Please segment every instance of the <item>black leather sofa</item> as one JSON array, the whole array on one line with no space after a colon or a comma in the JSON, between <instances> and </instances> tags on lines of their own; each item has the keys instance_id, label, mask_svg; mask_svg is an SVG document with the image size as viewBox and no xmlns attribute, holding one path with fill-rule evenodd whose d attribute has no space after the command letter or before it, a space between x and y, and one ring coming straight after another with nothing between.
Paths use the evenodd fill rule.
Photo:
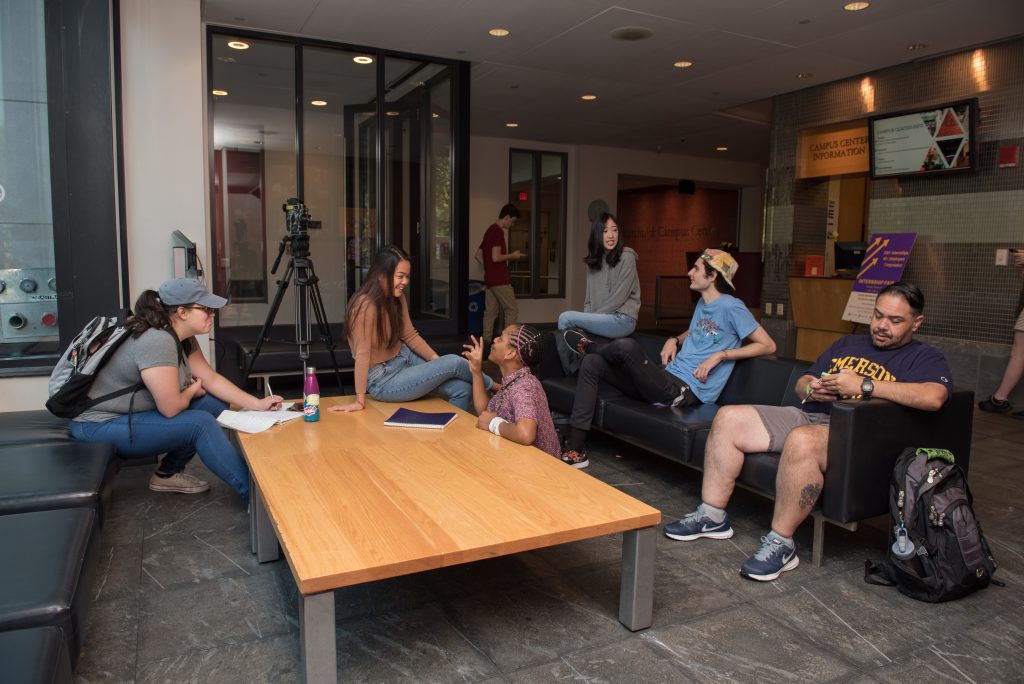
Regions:
<instances>
[{"instance_id":1,"label":"black leather sofa","mask_svg":"<svg viewBox=\"0 0 1024 684\"><path fill-rule=\"evenodd\" d=\"M813 562L821 565L825 521L854 530L858 521L888 513L888 483L896 456L907 446L948 448L956 455L957 461L966 471L969 467L973 411L973 392L956 390L947 406L936 412L917 411L882 400L836 402L833 407L828 449L828 467L818 509L814 513ZM720 406L734 404L800 405L793 386L810 365L803 361L776 357L764 357L738 361L717 403L690 408L659 408L628 397L610 386L601 386L592 428L690 467L703 471L704 451L711 424ZM553 338L549 337L537 375L542 380L551 410L570 415L577 378L565 376L557 357ZM773 500L779 453L748 454L737 484ZM659 354L666 337L643 334L633 335L653 362L660 363Z\"/></svg>"},{"instance_id":2,"label":"black leather sofa","mask_svg":"<svg viewBox=\"0 0 1024 684\"><path fill-rule=\"evenodd\" d=\"M90 603L90 593L97 564L100 529L108 506L117 463L112 445L75 443L68 437L67 422L44 411L0 413L0 539L4 539L4 561L0 566L0 679L7 681L71 682L71 673L77 663Z\"/></svg>"}]
</instances>

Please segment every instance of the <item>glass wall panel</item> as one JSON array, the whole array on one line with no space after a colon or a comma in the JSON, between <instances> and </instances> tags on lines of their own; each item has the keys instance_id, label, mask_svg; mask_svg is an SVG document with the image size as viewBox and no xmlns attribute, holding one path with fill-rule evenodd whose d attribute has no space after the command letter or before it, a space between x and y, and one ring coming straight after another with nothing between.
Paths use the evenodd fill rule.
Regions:
<instances>
[{"instance_id":1,"label":"glass wall panel","mask_svg":"<svg viewBox=\"0 0 1024 684\"><path fill-rule=\"evenodd\" d=\"M511 262L510 273L517 296L528 297L562 296L564 289L564 256L566 208L566 180L567 158L566 154L534 151L512 150L510 154L510 202L519 209L520 218L510 231L509 251L520 250L526 255L524 259Z\"/></svg>"},{"instance_id":2,"label":"glass wall panel","mask_svg":"<svg viewBox=\"0 0 1024 684\"><path fill-rule=\"evenodd\" d=\"M0 360L40 358L58 352L59 343L52 215L45 48L44 3L34 0L5 0L0 6L0 162Z\"/></svg>"},{"instance_id":3,"label":"glass wall panel","mask_svg":"<svg viewBox=\"0 0 1024 684\"><path fill-rule=\"evenodd\" d=\"M328 321L343 321L348 299L360 284L377 250L375 181L376 177L376 59L362 53L306 47L303 53L303 121L304 199L314 219L320 221L321 228L310 232L311 257L314 261Z\"/></svg>"},{"instance_id":4,"label":"glass wall panel","mask_svg":"<svg viewBox=\"0 0 1024 684\"><path fill-rule=\"evenodd\" d=\"M232 303L219 315L219 325L260 325L266 320L277 286L270 270L286 235L284 203L297 194L295 104L295 48L290 44L214 33L212 37L210 86L213 141L213 244L216 263L211 268L215 289L228 295ZM285 296L274 322L285 324L295 322L295 297ZM276 277L282 277L289 255L285 254Z\"/></svg>"},{"instance_id":5,"label":"glass wall panel","mask_svg":"<svg viewBox=\"0 0 1024 684\"><path fill-rule=\"evenodd\" d=\"M564 221L566 213L565 200L565 186L563 179L566 163L566 155L554 153L542 153L540 157L540 173L537 200L538 219L534 253L534 258L530 261L534 265L537 276L537 287L536 294L540 296L556 296L561 294L561 269L565 228Z\"/></svg>"}]
</instances>

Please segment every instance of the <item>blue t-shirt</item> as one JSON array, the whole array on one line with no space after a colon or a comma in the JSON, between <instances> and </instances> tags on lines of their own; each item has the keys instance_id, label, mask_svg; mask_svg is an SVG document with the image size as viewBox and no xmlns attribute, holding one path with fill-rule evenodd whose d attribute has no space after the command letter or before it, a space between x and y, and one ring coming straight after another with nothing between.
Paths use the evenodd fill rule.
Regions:
<instances>
[{"instance_id":1,"label":"blue t-shirt","mask_svg":"<svg viewBox=\"0 0 1024 684\"><path fill-rule=\"evenodd\" d=\"M822 372L836 373L843 369L848 369L859 375L881 381L892 381L916 383L931 382L940 384L946 388L948 394L952 393L953 381L949 367L942 353L930 345L916 340L895 349L879 349L873 345L868 335L849 335L839 339L820 355L807 373L819 378ZM803 405L803 410L812 413L830 413L831 406L829 402L810 402Z\"/></svg>"},{"instance_id":2,"label":"blue t-shirt","mask_svg":"<svg viewBox=\"0 0 1024 684\"><path fill-rule=\"evenodd\" d=\"M731 360L722 361L709 374L705 383L699 382L692 372L713 353L738 348L744 339L758 329L758 324L744 304L732 295L721 295L709 305L702 298L696 305L687 336L679 353L667 366L666 370L687 383L701 402L708 403L716 401L731 373L735 363Z\"/></svg>"}]
</instances>

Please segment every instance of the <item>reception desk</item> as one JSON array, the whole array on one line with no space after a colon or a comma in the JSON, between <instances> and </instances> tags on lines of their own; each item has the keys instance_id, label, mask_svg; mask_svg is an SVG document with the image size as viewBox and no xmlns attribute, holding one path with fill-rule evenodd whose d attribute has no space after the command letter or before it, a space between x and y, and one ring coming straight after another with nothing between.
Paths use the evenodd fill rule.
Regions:
<instances>
[{"instance_id":1,"label":"reception desk","mask_svg":"<svg viewBox=\"0 0 1024 684\"><path fill-rule=\"evenodd\" d=\"M790 303L796 334L795 357L800 360L813 361L836 339L852 332L855 327L854 323L842 320L842 315L854 283L853 279L843 278L799 277L789 277Z\"/></svg>"}]
</instances>

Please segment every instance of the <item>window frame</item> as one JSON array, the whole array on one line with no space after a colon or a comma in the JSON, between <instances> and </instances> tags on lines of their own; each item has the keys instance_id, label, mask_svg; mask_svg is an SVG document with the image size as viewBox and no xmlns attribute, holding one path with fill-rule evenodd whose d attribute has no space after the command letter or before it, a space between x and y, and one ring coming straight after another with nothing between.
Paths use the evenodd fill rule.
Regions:
<instances>
[{"instance_id":1,"label":"window frame","mask_svg":"<svg viewBox=\"0 0 1024 684\"><path fill-rule=\"evenodd\" d=\"M566 295L566 254L568 227L567 223L568 205L568 184L569 156L567 152L547 150L538 150L510 147L508 152L509 186L508 203L515 205L518 201L516 194L512 187L512 158L514 154L527 154L531 156L531 165L532 169L530 195L530 214L531 220L529 230L530 293L515 292L517 299L564 299ZM557 156L561 159L560 218L561 233L560 238L561 247L558 262L558 287L556 292L539 293L539 252L532 247L539 244L540 222L540 213L537 206L541 196L540 190L542 179L543 155Z\"/></svg>"}]
</instances>

